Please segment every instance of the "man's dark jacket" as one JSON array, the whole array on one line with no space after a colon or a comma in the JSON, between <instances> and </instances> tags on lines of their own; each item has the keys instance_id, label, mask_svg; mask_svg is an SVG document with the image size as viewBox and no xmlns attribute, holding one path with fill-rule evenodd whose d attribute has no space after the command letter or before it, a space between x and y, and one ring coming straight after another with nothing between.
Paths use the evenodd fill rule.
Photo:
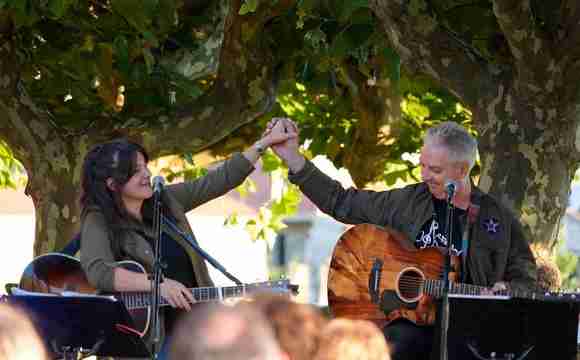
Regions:
<instances>
[{"instance_id":1,"label":"man's dark jacket","mask_svg":"<svg viewBox=\"0 0 580 360\"><path fill-rule=\"evenodd\" d=\"M368 190L344 189L340 183L330 178L314 166L311 162L307 161L304 167L297 173L290 175L290 181L298 185L303 193L324 212L341 222L349 224L371 223L376 225L387 226L405 234L408 240L413 243L424 225L433 218L434 210L432 195L425 183L410 185L400 189L377 192ZM480 212L471 227L469 238L469 249L467 263L472 281L475 285L490 286L499 281L506 281L513 290L529 290L535 288L537 273L535 261L519 222L510 211L491 196L474 187L473 192L480 201Z\"/></svg>"}]
</instances>

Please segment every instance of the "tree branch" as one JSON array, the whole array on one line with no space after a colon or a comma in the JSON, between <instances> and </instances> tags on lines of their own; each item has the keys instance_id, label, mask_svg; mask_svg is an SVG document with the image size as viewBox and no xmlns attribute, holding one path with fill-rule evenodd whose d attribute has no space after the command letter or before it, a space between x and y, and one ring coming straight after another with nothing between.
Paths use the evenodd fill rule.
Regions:
<instances>
[{"instance_id":1,"label":"tree branch","mask_svg":"<svg viewBox=\"0 0 580 360\"><path fill-rule=\"evenodd\" d=\"M517 70L517 88L520 94L528 98L532 102L544 102L550 93L554 92L556 88L561 88L566 81L563 75L563 68L569 59L561 54L557 54L556 48L561 46L548 37L537 22L530 5L530 0L493 0L493 9L500 27L506 39Z\"/></svg>"},{"instance_id":2,"label":"tree branch","mask_svg":"<svg viewBox=\"0 0 580 360\"><path fill-rule=\"evenodd\" d=\"M561 82L566 89L563 92L561 100L568 102L577 102L577 86L572 85L580 82L580 5L577 1L569 0L562 0L559 12L559 22L561 26L557 31L558 51L558 68L561 72Z\"/></svg>"},{"instance_id":3,"label":"tree branch","mask_svg":"<svg viewBox=\"0 0 580 360\"><path fill-rule=\"evenodd\" d=\"M427 74L446 87L468 104L474 105L480 96L480 88L493 85L493 76L499 73L499 69L494 68L476 49L458 35L442 26L428 12L427 5L411 7L406 2L375 0L370 0L370 6L381 21L384 30L391 44L396 50L407 68ZM465 81L461 74L472 74L470 81Z\"/></svg>"},{"instance_id":4,"label":"tree branch","mask_svg":"<svg viewBox=\"0 0 580 360\"><path fill-rule=\"evenodd\" d=\"M132 118L117 130L132 136L141 137L144 144L154 156L187 151L197 152L205 149L220 141L239 128L253 121L267 113L275 103L279 59L276 56L276 49L271 48L271 44L263 41L260 35L266 31L269 20L291 5L290 1L277 2L277 12L270 8L251 15L242 16L238 15L239 1L233 1L224 25L224 37L219 56L219 66L216 78L211 88L193 103L179 109L175 113L159 116L155 119L146 119L136 116ZM139 125L148 123L160 125L143 130Z\"/></svg>"},{"instance_id":5,"label":"tree branch","mask_svg":"<svg viewBox=\"0 0 580 360\"><path fill-rule=\"evenodd\" d=\"M560 6L559 15L561 28L558 31L558 41L564 41L563 48L571 51L570 46L577 46L580 38L580 4L574 0L562 0Z\"/></svg>"},{"instance_id":6,"label":"tree branch","mask_svg":"<svg viewBox=\"0 0 580 360\"><path fill-rule=\"evenodd\" d=\"M44 146L52 137L57 136L58 130L53 120L48 113L37 107L26 92L19 79L19 67L13 42L10 33L1 33L0 38L1 43L0 50L0 87L0 136L10 147L20 161L29 169L33 168L35 162L34 159L44 152Z\"/></svg>"},{"instance_id":7,"label":"tree branch","mask_svg":"<svg viewBox=\"0 0 580 360\"><path fill-rule=\"evenodd\" d=\"M530 0L493 0L493 10L500 27L507 41L512 54L518 64L527 64L529 67L529 61L534 59L541 60L550 57L551 49L550 44L538 28L530 4Z\"/></svg>"}]
</instances>

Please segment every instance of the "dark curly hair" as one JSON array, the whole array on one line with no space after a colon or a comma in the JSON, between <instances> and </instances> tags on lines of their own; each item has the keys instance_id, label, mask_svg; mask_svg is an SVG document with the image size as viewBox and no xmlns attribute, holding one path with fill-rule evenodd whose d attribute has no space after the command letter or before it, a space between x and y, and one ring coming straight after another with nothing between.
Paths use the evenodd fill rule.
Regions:
<instances>
[{"instance_id":1,"label":"dark curly hair","mask_svg":"<svg viewBox=\"0 0 580 360\"><path fill-rule=\"evenodd\" d=\"M148 163L149 157L143 146L125 139L118 139L99 144L93 147L86 155L83 163L81 179L81 194L80 201L83 212L90 208L96 207L101 211L115 238L119 235L120 230L118 225L123 221L132 219L122 200L120 192L111 191L107 185L107 179L112 179L117 187L122 188L137 171L137 154L141 153Z\"/></svg>"}]
</instances>

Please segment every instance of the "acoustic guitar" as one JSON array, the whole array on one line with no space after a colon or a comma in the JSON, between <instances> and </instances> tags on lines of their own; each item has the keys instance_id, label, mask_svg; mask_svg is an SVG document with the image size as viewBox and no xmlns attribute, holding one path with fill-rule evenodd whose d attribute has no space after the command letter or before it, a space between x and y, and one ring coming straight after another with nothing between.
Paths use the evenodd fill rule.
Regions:
<instances>
[{"instance_id":1,"label":"acoustic guitar","mask_svg":"<svg viewBox=\"0 0 580 360\"><path fill-rule=\"evenodd\" d=\"M328 300L331 313L337 317L371 320L381 327L396 319L405 318L420 326L434 324L436 307L434 299L443 295L444 284L441 278L445 258L440 249L434 248L419 250L401 233L389 228L366 224L352 226L342 234L333 251L328 277ZM545 301L570 302L578 302L580 295L576 293L533 291L514 291L504 290L489 296L495 299L519 298ZM449 289L450 294L470 296L487 296L483 291L489 288L451 281Z\"/></svg>"},{"instance_id":2,"label":"acoustic guitar","mask_svg":"<svg viewBox=\"0 0 580 360\"><path fill-rule=\"evenodd\" d=\"M151 315L151 292L132 292L100 293L93 287L89 283L78 259L64 254L56 253L49 253L36 258L24 269L19 285L21 289L32 292L59 294L66 294L70 292L85 294L92 294L111 295L122 301L133 319L135 327L131 331L142 336L147 332ZM199 287L189 289L197 302L220 301L226 299L243 297L252 293L269 292L284 294L296 294L299 286L290 284L288 279L283 280L271 281L225 287ZM142 265L133 261L122 261L115 264L120 267L134 272L147 273ZM170 305L165 299L161 298L160 305L165 306Z\"/></svg>"}]
</instances>

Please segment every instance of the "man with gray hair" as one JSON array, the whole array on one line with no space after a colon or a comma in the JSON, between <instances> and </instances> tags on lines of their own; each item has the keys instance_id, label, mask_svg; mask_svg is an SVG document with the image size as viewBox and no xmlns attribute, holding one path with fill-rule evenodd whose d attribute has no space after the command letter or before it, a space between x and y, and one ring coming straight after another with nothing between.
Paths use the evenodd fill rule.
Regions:
<instances>
[{"instance_id":1,"label":"man with gray hair","mask_svg":"<svg viewBox=\"0 0 580 360\"><path fill-rule=\"evenodd\" d=\"M232 307L217 303L213 304L206 303L197 305L179 322L170 346L169 355L169 360L278 360L283 359L283 354L274 336L273 330L261 313L244 302Z\"/></svg>"},{"instance_id":2,"label":"man with gray hair","mask_svg":"<svg viewBox=\"0 0 580 360\"><path fill-rule=\"evenodd\" d=\"M536 277L536 265L520 224L511 212L496 199L478 189L472 182L469 175L477 156L477 142L464 127L452 122L445 122L428 130L421 149L420 162L422 182L397 189L378 192L351 188L346 189L318 169L299 152L298 136L273 146L272 150L288 165L290 181L298 186L305 195L324 212L341 222L349 224L369 223L388 227L405 235L408 241L419 249L449 247L461 260L461 282L473 284L488 288L488 293L509 289L518 290L528 290L535 287ZM419 326L403 317L389 323L383 330L391 346L393 359L428 359L432 348L433 326ZM269 123L267 132L287 132L297 135L299 130L289 118L275 118ZM454 216L451 222L453 236L448 246L446 216L447 200L452 187L453 193L451 200Z\"/></svg>"}]
</instances>

